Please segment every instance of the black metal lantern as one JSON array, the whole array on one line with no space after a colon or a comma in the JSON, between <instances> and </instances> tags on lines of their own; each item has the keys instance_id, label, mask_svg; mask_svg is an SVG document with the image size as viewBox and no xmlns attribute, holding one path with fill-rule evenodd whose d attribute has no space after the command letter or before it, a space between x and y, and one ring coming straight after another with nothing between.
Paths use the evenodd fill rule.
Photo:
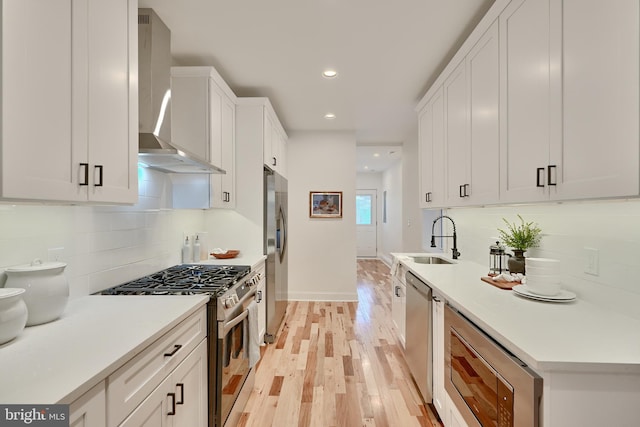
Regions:
<instances>
[{"instance_id":1,"label":"black metal lantern","mask_svg":"<svg viewBox=\"0 0 640 427\"><path fill-rule=\"evenodd\" d=\"M507 271L508 260L508 256L505 252L505 247L501 245L499 241L496 241L496 244L490 246L489 273L490 276L495 276Z\"/></svg>"}]
</instances>

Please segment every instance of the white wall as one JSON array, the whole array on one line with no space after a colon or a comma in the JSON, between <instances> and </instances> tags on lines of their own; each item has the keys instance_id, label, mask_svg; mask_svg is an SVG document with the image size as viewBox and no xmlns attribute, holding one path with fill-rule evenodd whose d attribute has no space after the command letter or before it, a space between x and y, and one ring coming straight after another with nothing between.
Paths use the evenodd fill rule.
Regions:
<instances>
[{"instance_id":1,"label":"white wall","mask_svg":"<svg viewBox=\"0 0 640 427\"><path fill-rule=\"evenodd\" d=\"M170 182L167 175L146 169L139 168L139 203L133 206L68 206L0 204L0 268L28 263L35 258L48 260L48 250L52 248L64 248L61 260L68 264L65 273L70 285L70 293L72 297L90 294L175 264L180 263L181 245L184 232L192 234L203 229L203 210L174 211L170 209ZM3 273L0 277L0 287L4 284L5 278Z\"/></svg>"},{"instance_id":2,"label":"white wall","mask_svg":"<svg viewBox=\"0 0 640 427\"><path fill-rule=\"evenodd\" d=\"M640 274L640 200L627 201L569 202L558 204L547 204L457 209L449 209L448 214L455 220L458 233L458 244L462 259L468 259L488 266L489 245L496 240L497 228L504 228L503 218L513 221L519 213L525 220L537 222L544 232L540 248L527 251L526 256L555 258L561 260L563 267L563 286L577 293L579 297L611 308L616 312L640 318L640 286L638 286ZM589 275L584 272L587 260L586 247L598 249L599 253L599 276Z\"/></svg>"},{"instance_id":3,"label":"white wall","mask_svg":"<svg viewBox=\"0 0 640 427\"><path fill-rule=\"evenodd\" d=\"M289 212L289 275L288 280L290 300L336 300L357 301L356 280L356 227L355 223L356 157L356 145L355 134L348 132L291 132L289 136L288 144ZM309 191L343 191L343 217L339 219L313 219L309 217Z\"/></svg>"},{"instance_id":4,"label":"white wall","mask_svg":"<svg viewBox=\"0 0 640 427\"><path fill-rule=\"evenodd\" d=\"M387 198L386 202L387 218L386 224L382 220L382 213L381 211L379 221L382 229L382 241L381 250L379 250L379 257L388 264L390 265L392 260L390 253L403 251L403 168L402 162L398 161L383 173L383 185L382 192L386 191Z\"/></svg>"}]
</instances>

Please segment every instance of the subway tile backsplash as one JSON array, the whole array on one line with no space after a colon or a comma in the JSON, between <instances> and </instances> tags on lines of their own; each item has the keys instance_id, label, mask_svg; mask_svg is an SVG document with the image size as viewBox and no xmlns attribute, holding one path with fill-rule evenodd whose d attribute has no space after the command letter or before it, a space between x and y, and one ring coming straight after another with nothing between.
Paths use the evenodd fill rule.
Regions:
<instances>
[{"instance_id":1,"label":"subway tile backsplash","mask_svg":"<svg viewBox=\"0 0 640 427\"><path fill-rule=\"evenodd\" d=\"M616 311L640 319L640 201L634 200L613 201L550 203L531 205L449 209L446 213L455 219L458 236L458 246L462 254L461 258L488 265L489 259L489 245L496 241L498 228L504 228L503 217L513 223L519 214L527 221L537 222L543 230L543 237L539 248L529 250L525 256L555 258L562 261L564 273L562 279L563 287L575 292L581 298L597 305L605 305ZM599 256L598 275L586 274L587 254L585 248L597 249Z\"/></svg>"},{"instance_id":2,"label":"subway tile backsplash","mask_svg":"<svg viewBox=\"0 0 640 427\"><path fill-rule=\"evenodd\" d=\"M37 257L45 261L49 259L48 249L63 248L61 261L68 263L65 273L70 285L71 297L90 294L149 273L180 263L180 252L184 232L193 233L204 228L204 210L171 210L170 183L167 175L139 167L139 202L133 206L61 206L0 203L0 269L13 265L29 263ZM0 277L0 286L4 284L5 277L4 273Z\"/></svg>"}]
</instances>

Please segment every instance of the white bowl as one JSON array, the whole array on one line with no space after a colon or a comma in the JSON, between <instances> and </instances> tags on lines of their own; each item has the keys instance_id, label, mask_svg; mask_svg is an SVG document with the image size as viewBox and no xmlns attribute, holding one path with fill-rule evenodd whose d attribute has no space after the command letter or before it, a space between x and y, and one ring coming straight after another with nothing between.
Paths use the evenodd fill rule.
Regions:
<instances>
[{"instance_id":1,"label":"white bowl","mask_svg":"<svg viewBox=\"0 0 640 427\"><path fill-rule=\"evenodd\" d=\"M551 275L556 274L554 275L559 275L561 270L560 269L560 264L550 264L547 266L539 266L541 267L536 266L526 265L525 269L525 273L527 276L531 274Z\"/></svg>"},{"instance_id":2,"label":"white bowl","mask_svg":"<svg viewBox=\"0 0 640 427\"><path fill-rule=\"evenodd\" d=\"M546 267L548 268L552 266L559 266L560 261L556 259L542 258L525 258L525 268L532 267Z\"/></svg>"},{"instance_id":3,"label":"white bowl","mask_svg":"<svg viewBox=\"0 0 640 427\"><path fill-rule=\"evenodd\" d=\"M4 286L14 288L21 288L26 291L23 297L28 311L27 327L49 322L58 318L62 313L67 305L69 294L68 283L64 275L65 263L55 262L48 262L44 263L37 259L30 264L6 268L7 280Z\"/></svg>"},{"instance_id":4,"label":"white bowl","mask_svg":"<svg viewBox=\"0 0 640 427\"><path fill-rule=\"evenodd\" d=\"M22 298L26 290L17 288L0 288L0 345L12 340L22 332L26 324L28 315L26 305Z\"/></svg>"},{"instance_id":5,"label":"white bowl","mask_svg":"<svg viewBox=\"0 0 640 427\"><path fill-rule=\"evenodd\" d=\"M559 282L561 278L561 276L557 274L530 274L527 270L525 277L527 278L527 282L531 281L544 282L553 282L551 283Z\"/></svg>"}]
</instances>

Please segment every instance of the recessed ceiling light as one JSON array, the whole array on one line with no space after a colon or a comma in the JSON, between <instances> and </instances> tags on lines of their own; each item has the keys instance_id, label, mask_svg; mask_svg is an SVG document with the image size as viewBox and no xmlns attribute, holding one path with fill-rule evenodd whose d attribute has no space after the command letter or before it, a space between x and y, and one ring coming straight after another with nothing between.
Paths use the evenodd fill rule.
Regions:
<instances>
[{"instance_id":1,"label":"recessed ceiling light","mask_svg":"<svg viewBox=\"0 0 640 427\"><path fill-rule=\"evenodd\" d=\"M323 71L322 75L326 78L334 78L338 75L337 71L330 69Z\"/></svg>"},{"instance_id":2,"label":"recessed ceiling light","mask_svg":"<svg viewBox=\"0 0 640 427\"><path fill-rule=\"evenodd\" d=\"M368 166L364 166L364 169L367 170L370 168Z\"/></svg>"},{"instance_id":3,"label":"recessed ceiling light","mask_svg":"<svg viewBox=\"0 0 640 427\"><path fill-rule=\"evenodd\" d=\"M336 118L336 115L333 113L328 113L324 115L324 118L328 120L331 120Z\"/></svg>"},{"instance_id":4,"label":"recessed ceiling light","mask_svg":"<svg viewBox=\"0 0 640 427\"><path fill-rule=\"evenodd\" d=\"M375 153L374 152L373 157L378 157L381 155L379 153Z\"/></svg>"}]
</instances>

